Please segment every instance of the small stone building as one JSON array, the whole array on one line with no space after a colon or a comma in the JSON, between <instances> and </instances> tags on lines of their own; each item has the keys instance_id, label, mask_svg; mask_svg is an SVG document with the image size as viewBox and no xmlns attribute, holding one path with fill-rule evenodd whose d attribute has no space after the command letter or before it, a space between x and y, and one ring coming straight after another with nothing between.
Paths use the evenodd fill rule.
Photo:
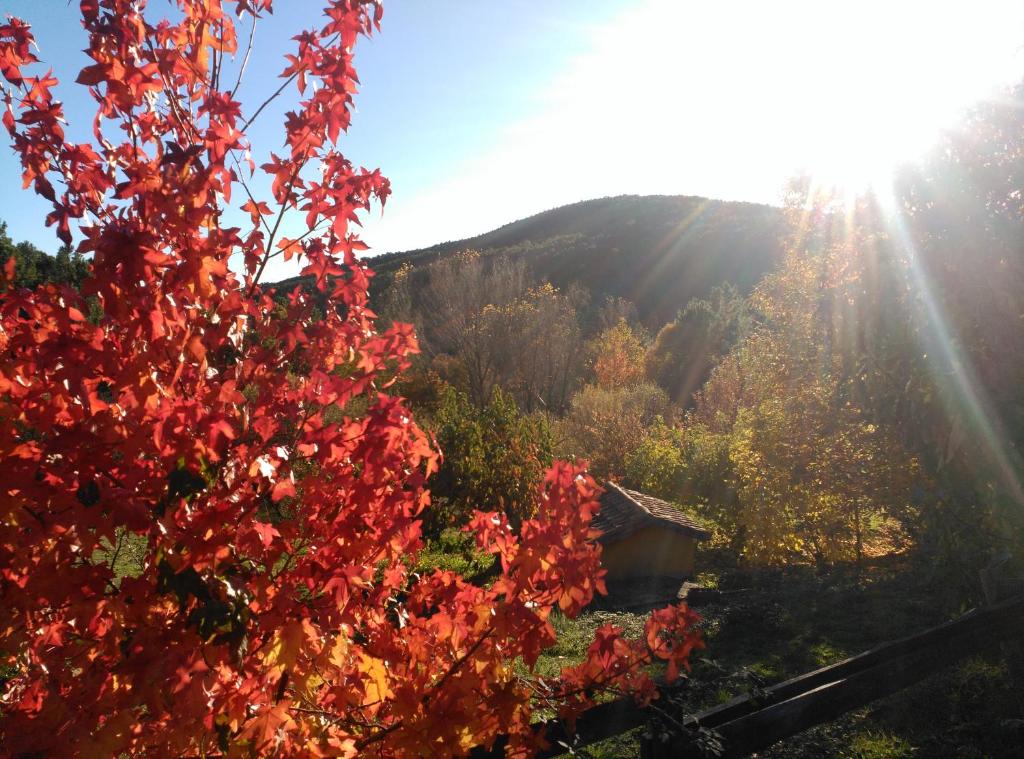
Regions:
<instances>
[{"instance_id":1,"label":"small stone building","mask_svg":"<svg viewBox=\"0 0 1024 759\"><path fill-rule=\"evenodd\" d=\"M603 533L598 539L603 547L602 561L609 582L646 577L686 578L693 575L696 541L710 538L710 533L667 501L608 482L600 499L601 509L592 525Z\"/></svg>"}]
</instances>

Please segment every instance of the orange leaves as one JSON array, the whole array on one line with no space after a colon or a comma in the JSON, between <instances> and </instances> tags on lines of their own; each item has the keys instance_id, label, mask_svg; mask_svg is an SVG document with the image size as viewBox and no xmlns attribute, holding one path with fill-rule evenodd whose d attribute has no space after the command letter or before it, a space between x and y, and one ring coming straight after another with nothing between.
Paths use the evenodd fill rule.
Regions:
<instances>
[{"instance_id":1,"label":"orange leaves","mask_svg":"<svg viewBox=\"0 0 1024 759\"><path fill-rule=\"evenodd\" d=\"M657 697L657 692L647 670L654 661L667 660L666 680L671 683L677 678L680 665L689 668L688 657L693 649L704 647L701 635L696 625L700 618L682 603L655 611L645 625L645 637L641 641L623 638L622 630L608 623L597 630L582 664L564 669L559 686L562 695L561 716L571 721L582 711L594 704L593 693L603 688L632 693L638 700L645 702Z\"/></svg>"},{"instance_id":2,"label":"orange leaves","mask_svg":"<svg viewBox=\"0 0 1024 759\"><path fill-rule=\"evenodd\" d=\"M75 82L88 86L94 86L104 81L108 75L107 67L102 64L96 64L82 68Z\"/></svg>"},{"instance_id":3,"label":"orange leaves","mask_svg":"<svg viewBox=\"0 0 1024 759\"><path fill-rule=\"evenodd\" d=\"M247 720L245 727L237 736L238 742L242 745L251 745L254 750L258 751L277 744L280 735L285 734L296 724L287 704L278 704L261 709L253 718Z\"/></svg>"},{"instance_id":4,"label":"orange leaves","mask_svg":"<svg viewBox=\"0 0 1024 759\"><path fill-rule=\"evenodd\" d=\"M191 338L186 345L186 349L189 355L196 360L201 362L205 360L206 356L206 350L201 338L201 336L197 335Z\"/></svg>"},{"instance_id":5,"label":"orange leaves","mask_svg":"<svg viewBox=\"0 0 1024 759\"><path fill-rule=\"evenodd\" d=\"M299 240L293 240L286 237L283 237L276 245L277 249L281 251L284 260L287 261L302 251L302 248Z\"/></svg>"},{"instance_id":6,"label":"orange leaves","mask_svg":"<svg viewBox=\"0 0 1024 759\"><path fill-rule=\"evenodd\" d=\"M267 203L261 201L257 203L251 199L241 206L241 210L249 212L253 226L258 226L261 217L272 215L272 212Z\"/></svg>"},{"instance_id":7,"label":"orange leaves","mask_svg":"<svg viewBox=\"0 0 1024 759\"><path fill-rule=\"evenodd\" d=\"M70 222L73 212L68 206L59 203L55 203L54 210L49 213L46 218L46 226L56 226L57 236L64 243L70 245L72 241L70 230ZM28 181L28 175L26 175L26 185Z\"/></svg>"},{"instance_id":8,"label":"orange leaves","mask_svg":"<svg viewBox=\"0 0 1024 759\"><path fill-rule=\"evenodd\" d=\"M645 624L645 637L648 648L655 658L667 661L666 681L672 682L677 678L680 665L690 670L689 655L693 649L705 647L696 625L701 618L683 603L654 612Z\"/></svg>"},{"instance_id":9,"label":"orange leaves","mask_svg":"<svg viewBox=\"0 0 1024 759\"><path fill-rule=\"evenodd\" d=\"M593 357L593 372L598 385L603 388L612 389L634 385L643 380L645 347L640 337L625 319L620 319L617 325L606 330L591 342L589 347Z\"/></svg>"},{"instance_id":10,"label":"orange leaves","mask_svg":"<svg viewBox=\"0 0 1024 759\"><path fill-rule=\"evenodd\" d=\"M252 426L254 430L258 433L263 442L267 442L275 433L279 427L279 422L270 416L261 416L253 421Z\"/></svg>"},{"instance_id":11,"label":"orange leaves","mask_svg":"<svg viewBox=\"0 0 1024 759\"><path fill-rule=\"evenodd\" d=\"M263 664L270 668L270 677L275 680L279 678L286 672L294 668L301 653L305 650L308 643L319 641L319 631L307 620L286 622L274 635L270 643L262 655Z\"/></svg>"},{"instance_id":12,"label":"orange leaves","mask_svg":"<svg viewBox=\"0 0 1024 759\"><path fill-rule=\"evenodd\" d=\"M36 62L37 58L29 51L33 40L28 25L16 18L9 17L6 24L0 24L0 72L7 81L16 85L22 84L21 66Z\"/></svg>"},{"instance_id":13,"label":"orange leaves","mask_svg":"<svg viewBox=\"0 0 1024 759\"><path fill-rule=\"evenodd\" d=\"M278 204L285 205L294 202L293 187L301 187L301 181L298 177L298 172L301 168L301 163L297 166L290 161L283 160L272 152L270 161L260 166L264 171L273 177L272 188L273 197Z\"/></svg>"},{"instance_id":14,"label":"orange leaves","mask_svg":"<svg viewBox=\"0 0 1024 759\"><path fill-rule=\"evenodd\" d=\"M276 502L288 497L293 497L297 494L294 485L290 478L282 478L276 482L272 490L271 495L272 500Z\"/></svg>"},{"instance_id":15,"label":"orange leaves","mask_svg":"<svg viewBox=\"0 0 1024 759\"><path fill-rule=\"evenodd\" d=\"M394 697L394 692L390 689L388 672L385 662L379 659L362 653L358 667L358 671L361 676L364 696L363 705L375 705Z\"/></svg>"},{"instance_id":16,"label":"orange leaves","mask_svg":"<svg viewBox=\"0 0 1024 759\"><path fill-rule=\"evenodd\" d=\"M91 414L97 414L108 409L110 404L114 401L113 392L110 383L104 379L90 379L83 382L85 388L88 407Z\"/></svg>"},{"instance_id":17,"label":"orange leaves","mask_svg":"<svg viewBox=\"0 0 1024 759\"><path fill-rule=\"evenodd\" d=\"M270 524L259 522L255 522L253 525L255 531L257 532L264 547L269 547L273 541L274 537L280 537L279 531Z\"/></svg>"},{"instance_id":18,"label":"orange leaves","mask_svg":"<svg viewBox=\"0 0 1024 759\"><path fill-rule=\"evenodd\" d=\"M477 515L478 538L504 568L491 587L474 586L451 573L414 576L407 567L421 545L418 516L429 501L426 482L439 457L400 399L379 392L417 348L408 327L377 335L367 303L369 272L355 257L365 247L350 231L374 199L383 202L391 188L378 171L357 170L331 146L349 122L356 82L351 45L380 21L378 3L330 0L325 27L299 35L291 66L306 94L285 119L286 152L265 163L274 203L252 196L243 207L252 229L244 231L220 224L234 182L233 159L247 144L240 116L257 117L260 101L242 106L209 79L215 56L234 48L233 20L216 0L188 0L170 20L130 0L85 0L80 6L92 62L78 76L98 104L92 145L66 142L52 76L29 77L31 34L19 21L0 26L0 72L18 91L5 97L3 121L22 164L23 179L54 206L49 219L64 238L82 218L80 253L91 253L91 275L80 292L53 287L2 295L0 313L0 468L4 476L0 535L0 651L18 658L19 670L7 684L0 744L28 752L33 735L59 735L63 749L93 744L102 755L139 754L159 745L173 755L199 755L218 745L226 755L378 752L382 756L465 751L506 731L525 732L535 704L512 663L532 663L556 638L549 618L556 607L575 615L602 587L598 548L589 539L596 486L580 469L561 464L548 473L538 512L516 532L498 515ZM257 281L271 255L301 253L321 291L265 292ZM608 683L625 646L608 637L573 682L593 691ZM658 654L673 666L685 666L685 619L665 617L651 635ZM278 236L267 221L299 205L308 224L294 240ZM236 11L268 12L270 0L238 0ZM306 164L324 166L320 182L300 177ZM227 265L239 253L246 269L244 283Z\"/></svg>"},{"instance_id":19,"label":"orange leaves","mask_svg":"<svg viewBox=\"0 0 1024 759\"><path fill-rule=\"evenodd\" d=\"M197 440L196 448L203 455L214 461L222 460L224 450L236 436L233 425L227 417L218 418L214 417L204 421L205 435L205 445L201 445Z\"/></svg>"},{"instance_id":20,"label":"orange leaves","mask_svg":"<svg viewBox=\"0 0 1024 759\"><path fill-rule=\"evenodd\" d=\"M349 646L344 631L335 636L334 643L329 647L328 660L330 664L339 669L344 669L348 663L348 656Z\"/></svg>"},{"instance_id":21,"label":"orange leaves","mask_svg":"<svg viewBox=\"0 0 1024 759\"><path fill-rule=\"evenodd\" d=\"M12 255L4 264L0 273L0 291L8 289L15 281L15 271L17 259Z\"/></svg>"}]
</instances>

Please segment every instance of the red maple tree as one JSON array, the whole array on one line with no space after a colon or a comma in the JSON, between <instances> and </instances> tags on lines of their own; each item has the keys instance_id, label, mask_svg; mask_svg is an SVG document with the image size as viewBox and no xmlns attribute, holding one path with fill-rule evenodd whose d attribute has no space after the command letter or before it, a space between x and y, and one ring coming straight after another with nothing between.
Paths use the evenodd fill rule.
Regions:
<instances>
[{"instance_id":1,"label":"red maple tree","mask_svg":"<svg viewBox=\"0 0 1024 759\"><path fill-rule=\"evenodd\" d=\"M582 469L556 464L543 484L538 515L514 534L500 514L479 512L472 527L482 548L500 557L501 573L491 587L478 587L449 572L412 574L410 560L420 546L419 514L430 504L426 484L438 457L400 399L383 391L417 346L410 327L400 324L378 335L367 302L368 269L356 254L365 247L350 230L360 210L390 193L381 173L355 167L334 148L349 123L357 79L351 58L356 40L379 26L382 6L365 0L329 0L321 26L299 34L275 97L294 87L299 102L284 118L285 149L260 168L272 177L272 200L257 200L245 178L254 175L245 133L267 103L248 112L234 97L239 85L224 74L228 57L240 52L233 18L270 13L272 0L178 0L174 20L147 18L143 0L81 0L90 64L77 77L98 103L91 142L69 142L50 73L38 73L30 27L15 18L0 25L0 71L5 81L3 123L22 162L24 183L53 204L47 220L67 242L76 223L92 270L81 291L54 285L16 292L11 261L0 282L0 650L4 668L0 741L4 752L64 755L458 755L507 733L509 753L527 753L537 745L529 720L539 705L578 715L602 690L656 696L644 666L662 658L673 676L699 641L693 614L681 605L653 614L644 640L628 641L613 627L602 627L584 663L548 680L531 672L540 653L555 641L551 612L575 615L604 587L591 523L597 489ZM298 258L316 286L278 293L259 284L272 257ZM223 225L224 211L241 192L252 223L245 229ZM293 241L280 235L287 213L304 213L305 233ZM130 550L138 555L128 571L122 558Z\"/></svg>"}]
</instances>

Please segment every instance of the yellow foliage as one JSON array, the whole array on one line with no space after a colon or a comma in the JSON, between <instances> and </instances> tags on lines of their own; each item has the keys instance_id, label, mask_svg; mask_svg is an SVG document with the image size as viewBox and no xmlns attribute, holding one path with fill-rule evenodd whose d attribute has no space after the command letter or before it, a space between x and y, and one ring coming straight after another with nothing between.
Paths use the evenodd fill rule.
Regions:
<instances>
[{"instance_id":1,"label":"yellow foliage","mask_svg":"<svg viewBox=\"0 0 1024 759\"><path fill-rule=\"evenodd\" d=\"M850 370L849 357L836 347L844 333L852 330L853 315L845 313L846 289L858 280L851 266L836 250L815 256L791 255L784 267L760 286L750 301L762 324L752 331L717 368L698 398L697 409L691 420L728 437L731 485L736 497L732 515L745 557L757 563L781 563L803 558L823 562L862 557L871 525L894 523L891 517L905 517L913 512L911 491L921 475L918 461L901 447L893 431L875 423L855 401L858 376Z\"/></svg>"},{"instance_id":2,"label":"yellow foliage","mask_svg":"<svg viewBox=\"0 0 1024 759\"><path fill-rule=\"evenodd\" d=\"M606 330L592 342L590 348L593 355L593 369L597 386L608 389L631 386L641 381L644 377L644 366L645 346L643 340L623 318L615 326Z\"/></svg>"}]
</instances>

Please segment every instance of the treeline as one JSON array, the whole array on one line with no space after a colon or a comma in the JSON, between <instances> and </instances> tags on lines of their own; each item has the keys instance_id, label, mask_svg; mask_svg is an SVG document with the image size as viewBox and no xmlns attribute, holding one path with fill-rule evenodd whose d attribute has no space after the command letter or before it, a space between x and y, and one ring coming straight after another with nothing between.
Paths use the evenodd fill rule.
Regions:
<instances>
[{"instance_id":1,"label":"treeline","mask_svg":"<svg viewBox=\"0 0 1024 759\"><path fill-rule=\"evenodd\" d=\"M748 294L728 282L677 307L676 317L651 333L638 317L636 305L621 298L595 298L583 285L556 286L514 257L471 251L396 271L379 308L385 319L414 323L423 348L418 364L399 386L434 430L448 456L434 490L448 523L456 523L472 505L504 503L513 514L525 507L517 494L553 455L587 459L594 473L673 500L714 526L718 544L748 563L815 562L822 566L910 548L917 557L940 558L952 584L973 585L978 567L996 553L1020 553L1024 525L1020 449L1024 429L1024 269L1021 188L1021 115L1012 98L976 109L967 128L951 133L926 161L901 171L891 190L853 201L819 192L805 182L794 183L787 207L788 230L783 260Z\"/></svg>"},{"instance_id":2,"label":"treeline","mask_svg":"<svg viewBox=\"0 0 1024 759\"><path fill-rule=\"evenodd\" d=\"M694 298L705 298L713 286L729 281L746 294L781 260L786 221L779 207L690 196L619 196L588 200L540 213L475 237L418 250L374 256L372 263L376 275L371 283L371 295L376 301L389 290L394 275L408 264L419 274L432 264L473 249L486 258L497 257L524 263L537 282L549 282L561 291L582 286L596 305L618 297L634 303L641 323L653 331L674 318L679 308Z\"/></svg>"},{"instance_id":3,"label":"treeline","mask_svg":"<svg viewBox=\"0 0 1024 759\"><path fill-rule=\"evenodd\" d=\"M14 286L32 289L45 282L51 282L78 287L88 274L88 262L69 245L62 245L55 255L50 255L25 240L15 244L7 232L7 224L0 221L0 269L13 258L15 262Z\"/></svg>"}]
</instances>

